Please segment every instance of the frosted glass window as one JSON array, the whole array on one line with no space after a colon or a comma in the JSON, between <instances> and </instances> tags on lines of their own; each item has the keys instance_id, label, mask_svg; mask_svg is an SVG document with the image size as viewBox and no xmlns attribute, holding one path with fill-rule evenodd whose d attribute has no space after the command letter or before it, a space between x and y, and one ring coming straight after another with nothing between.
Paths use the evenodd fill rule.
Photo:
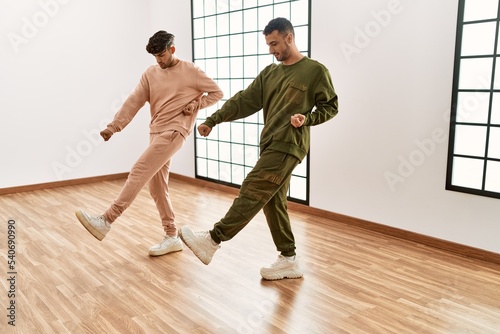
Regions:
<instances>
[{"instance_id":1,"label":"frosted glass window","mask_svg":"<svg viewBox=\"0 0 500 334\"><path fill-rule=\"evenodd\" d=\"M220 160L224 162L230 162L231 160L231 147L230 143L224 142L219 142L219 148L220 156Z\"/></svg>"},{"instance_id":2,"label":"frosted glass window","mask_svg":"<svg viewBox=\"0 0 500 334\"><path fill-rule=\"evenodd\" d=\"M223 78L225 79L230 78L230 65L229 58L220 58L217 63L217 75L219 78Z\"/></svg>"},{"instance_id":3,"label":"frosted glass window","mask_svg":"<svg viewBox=\"0 0 500 334\"><path fill-rule=\"evenodd\" d=\"M484 89L489 87L491 82L492 70L492 66L493 62L492 58L466 58L461 60L460 68L459 89Z\"/></svg>"},{"instance_id":4,"label":"frosted glass window","mask_svg":"<svg viewBox=\"0 0 500 334\"><path fill-rule=\"evenodd\" d=\"M310 0L247 0L243 1L223 0L192 0L193 61L218 83L224 94L223 99L214 106L199 112L196 125L204 121L206 117L221 107L226 100L241 90L245 89L264 68L276 60L271 56L262 31L271 19L281 16L290 19L294 25L297 44L302 54L309 55ZM216 182L240 186L247 173L252 169L260 154L259 149L260 134L263 127L262 111L243 119L218 125L212 131L209 137L201 137L195 130L196 176ZM307 157L293 172L288 196L290 200L308 204L309 200L308 188L309 176Z\"/></svg>"},{"instance_id":5,"label":"frosted glass window","mask_svg":"<svg viewBox=\"0 0 500 334\"><path fill-rule=\"evenodd\" d=\"M255 56L247 56L249 57L245 57L244 76L245 77L256 77L258 74L258 58Z\"/></svg>"},{"instance_id":6,"label":"frosted glass window","mask_svg":"<svg viewBox=\"0 0 500 334\"><path fill-rule=\"evenodd\" d=\"M480 123L484 124L488 122L489 102L490 93L466 92L461 92L458 94L457 117L457 121L465 123Z\"/></svg>"},{"instance_id":7,"label":"frosted glass window","mask_svg":"<svg viewBox=\"0 0 500 334\"><path fill-rule=\"evenodd\" d=\"M457 184L463 187L478 189L482 189L482 176L483 172L484 164L483 160L463 158L454 158L453 179L453 184Z\"/></svg>"},{"instance_id":8,"label":"frosted glass window","mask_svg":"<svg viewBox=\"0 0 500 334\"><path fill-rule=\"evenodd\" d=\"M249 33L245 35L244 51L246 55L253 55L258 53L258 40L263 37L261 33L254 32L256 33Z\"/></svg>"},{"instance_id":9,"label":"frosted glass window","mask_svg":"<svg viewBox=\"0 0 500 334\"><path fill-rule=\"evenodd\" d=\"M500 193L500 162L496 161L490 161L487 166L486 175L486 179L485 190L492 192Z\"/></svg>"},{"instance_id":10,"label":"frosted glass window","mask_svg":"<svg viewBox=\"0 0 500 334\"><path fill-rule=\"evenodd\" d=\"M230 44L229 37L227 36L217 37L217 56L220 57L228 57L230 54Z\"/></svg>"},{"instance_id":11,"label":"frosted glass window","mask_svg":"<svg viewBox=\"0 0 500 334\"><path fill-rule=\"evenodd\" d=\"M220 167L220 173L219 180L225 182L231 182L231 165L230 163L220 162L219 169Z\"/></svg>"},{"instance_id":12,"label":"frosted glass window","mask_svg":"<svg viewBox=\"0 0 500 334\"><path fill-rule=\"evenodd\" d=\"M465 22L496 18L497 16L498 4L498 0L465 0L464 16L463 21Z\"/></svg>"},{"instance_id":13,"label":"frosted glass window","mask_svg":"<svg viewBox=\"0 0 500 334\"><path fill-rule=\"evenodd\" d=\"M500 159L500 127L490 128L489 139L488 154L488 158Z\"/></svg>"},{"instance_id":14,"label":"frosted glass window","mask_svg":"<svg viewBox=\"0 0 500 334\"><path fill-rule=\"evenodd\" d=\"M306 198L306 179L292 175L290 185L290 195L297 198L304 199Z\"/></svg>"},{"instance_id":15,"label":"frosted glass window","mask_svg":"<svg viewBox=\"0 0 500 334\"><path fill-rule=\"evenodd\" d=\"M454 152L459 155L478 156L484 156L485 151L486 139L486 127L474 126L468 126L458 125L456 128L455 143L455 147Z\"/></svg>"},{"instance_id":16,"label":"frosted glass window","mask_svg":"<svg viewBox=\"0 0 500 334\"><path fill-rule=\"evenodd\" d=\"M217 15L217 34L220 35L225 35L229 34L230 29L229 28L229 20L227 15Z\"/></svg>"},{"instance_id":17,"label":"frosted glass window","mask_svg":"<svg viewBox=\"0 0 500 334\"><path fill-rule=\"evenodd\" d=\"M493 54L496 38L496 22L488 22L484 23L472 24L464 25L462 39L462 56L476 55L480 55Z\"/></svg>"},{"instance_id":18,"label":"frosted glass window","mask_svg":"<svg viewBox=\"0 0 500 334\"><path fill-rule=\"evenodd\" d=\"M494 95L491 113L491 124L498 125L500 125L500 93L495 93Z\"/></svg>"},{"instance_id":19,"label":"frosted glass window","mask_svg":"<svg viewBox=\"0 0 500 334\"><path fill-rule=\"evenodd\" d=\"M452 111L450 119L450 140L448 150L448 164L446 180L446 189L496 198L500 198L500 92L500 57L494 51L496 42L500 41L499 32L500 20L498 16L499 0L459 0L459 14L457 26L457 33L458 39L456 44L453 88L452 99Z\"/></svg>"},{"instance_id":20,"label":"frosted glass window","mask_svg":"<svg viewBox=\"0 0 500 334\"><path fill-rule=\"evenodd\" d=\"M205 18L205 24L204 29L205 27L204 35L209 36L216 36L217 34L216 28L217 26L216 16L210 16Z\"/></svg>"},{"instance_id":21,"label":"frosted glass window","mask_svg":"<svg viewBox=\"0 0 500 334\"><path fill-rule=\"evenodd\" d=\"M235 164L243 165L244 163L244 145L238 144L232 144L231 146L232 158L232 162Z\"/></svg>"}]
</instances>

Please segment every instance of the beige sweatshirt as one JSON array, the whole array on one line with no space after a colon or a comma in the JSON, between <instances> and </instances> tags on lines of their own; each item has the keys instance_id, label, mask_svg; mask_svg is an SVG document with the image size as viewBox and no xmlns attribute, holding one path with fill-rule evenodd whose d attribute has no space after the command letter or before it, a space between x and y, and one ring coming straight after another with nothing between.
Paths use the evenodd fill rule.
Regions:
<instances>
[{"instance_id":1,"label":"beige sweatshirt","mask_svg":"<svg viewBox=\"0 0 500 334\"><path fill-rule=\"evenodd\" d=\"M113 120L107 127L113 133L122 131L144 105L149 101L151 114L150 133L157 133L172 130L179 131L185 138L192 132L196 118L198 110L211 106L222 98L223 94L218 85L193 63L179 59L177 65L164 69L157 65L150 66L142 75L140 82L118 111ZM186 115L182 112L183 108L197 97L201 93L208 93L203 96L197 109L190 115Z\"/></svg>"}]
</instances>

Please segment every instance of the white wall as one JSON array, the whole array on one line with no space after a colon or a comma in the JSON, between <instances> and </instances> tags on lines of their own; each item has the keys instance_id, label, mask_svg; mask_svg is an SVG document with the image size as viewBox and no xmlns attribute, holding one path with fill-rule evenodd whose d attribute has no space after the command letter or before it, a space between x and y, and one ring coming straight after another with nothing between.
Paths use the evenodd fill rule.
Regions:
<instances>
[{"instance_id":1,"label":"white wall","mask_svg":"<svg viewBox=\"0 0 500 334\"><path fill-rule=\"evenodd\" d=\"M0 138L0 188L126 172L148 142L149 109L141 111L137 118L124 132L117 134L105 145L98 134L112 118L118 107L138 82L141 74L154 59L144 50L151 32L149 25L150 13L148 3L137 0L124 2L119 0L101 1L26 0L22 1L2 1L0 7L1 32L0 47L2 56L0 66L1 87L0 92L1 109Z\"/></svg>"},{"instance_id":2,"label":"white wall","mask_svg":"<svg viewBox=\"0 0 500 334\"><path fill-rule=\"evenodd\" d=\"M500 253L500 204L499 200L449 191L445 190L446 166L455 38L458 2L454 0L433 1L387 0L353 1L338 0L334 1L313 1L312 30L312 55L330 68L339 97L340 107L339 117L326 125L318 127L313 131L311 153L311 206L495 252Z\"/></svg>"},{"instance_id":3,"label":"white wall","mask_svg":"<svg viewBox=\"0 0 500 334\"><path fill-rule=\"evenodd\" d=\"M493 199L444 190L451 92L457 1L368 0L364 1L333 0L312 0L312 57L322 62L330 69L340 102L340 113L332 122L313 128L311 154L311 206L499 253L500 201ZM64 165L70 151L80 149L85 153L85 142L91 142L83 132L100 130L99 121L112 116L120 98L135 86L141 73L152 61L144 50L148 37L160 28L172 31L176 36L178 57L191 60L191 41L190 2L153 0L147 1L73 1L61 6L58 13L15 54L6 32L20 33L23 17L29 18L39 10L41 1L1 2L1 44L0 91L1 114L0 135L0 188L5 187L108 174L127 172L147 142L148 110L143 110L127 129L105 144L92 144L88 154L60 178L51 167L56 161ZM172 172L194 177L193 140L192 136L174 159ZM396 180L390 184L385 177L388 173Z\"/></svg>"}]
</instances>

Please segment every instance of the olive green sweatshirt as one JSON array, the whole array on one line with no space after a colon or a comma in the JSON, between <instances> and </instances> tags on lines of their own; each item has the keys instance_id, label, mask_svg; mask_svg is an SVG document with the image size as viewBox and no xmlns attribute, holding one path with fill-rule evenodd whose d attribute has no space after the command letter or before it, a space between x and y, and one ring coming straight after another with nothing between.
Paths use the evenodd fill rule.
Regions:
<instances>
[{"instance_id":1,"label":"olive green sweatshirt","mask_svg":"<svg viewBox=\"0 0 500 334\"><path fill-rule=\"evenodd\" d=\"M307 57L303 57L300 61L292 65L272 64L266 67L247 88L237 93L223 104L220 109L207 118L204 124L211 127L221 123L244 118L263 109L264 125L260 139L260 152L271 149L294 155L301 161L307 154L310 144L310 126L318 125L331 119L338 113L338 101L328 69L320 63ZM296 128L291 125L291 116L298 113L306 115L303 127Z\"/></svg>"}]
</instances>

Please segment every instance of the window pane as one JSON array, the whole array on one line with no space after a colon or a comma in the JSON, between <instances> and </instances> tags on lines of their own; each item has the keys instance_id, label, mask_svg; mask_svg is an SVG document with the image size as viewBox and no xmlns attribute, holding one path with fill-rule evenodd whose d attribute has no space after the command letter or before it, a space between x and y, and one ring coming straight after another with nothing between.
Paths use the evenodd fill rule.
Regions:
<instances>
[{"instance_id":1,"label":"window pane","mask_svg":"<svg viewBox=\"0 0 500 334\"><path fill-rule=\"evenodd\" d=\"M500 162L494 161L488 161L487 164L486 176L485 185L485 190L500 193Z\"/></svg>"},{"instance_id":2,"label":"window pane","mask_svg":"<svg viewBox=\"0 0 500 334\"><path fill-rule=\"evenodd\" d=\"M237 11L239 12L234 12L230 13L230 31L233 35L235 33L239 33L243 32L243 16L241 11Z\"/></svg>"},{"instance_id":3,"label":"window pane","mask_svg":"<svg viewBox=\"0 0 500 334\"><path fill-rule=\"evenodd\" d=\"M231 140L231 134L230 123L222 123L217 126L219 129L219 140L230 142Z\"/></svg>"},{"instance_id":4,"label":"window pane","mask_svg":"<svg viewBox=\"0 0 500 334\"><path fill-rule=\"evenodd\" d=\"M210 178L217 179L219 179L219 165L218 161L216 161L208 160L208 175L206 175Z\"/></svg>"},{"instance_id":5,"label":"window pane","mask_svg":"<svg viewBox=\"0 0 500 334\"><path fill-rule=\"evenodd\" d=\"M219 155L218 144L216 141L212 140L208 140L207 145L207 153L210 158L219 160Z\"/></svg>"},{"instance_id":6,"label":"window pane","mask_svg":"<svg viewBox=\"0 0 500 334\"><path fill-rule=\"evenodd\" d=\"M231 73L231 78L241 78L243 75L243 57L232 57L231 60L231 65L230 69Z\"/></svg>"},{"instance_id":7,"label":"window pane","mask_svg":"<svg viewBox=\"0 0 500 334\"><path fill-rule=\"evenodd\" d=\"M243 127L243 123L237 122L232 122L231 125L232 142L237 143L243 144L244 143L243 138L244 129Z\"/></svg>"},{"instance_id":8,"label":"window pane","mask_svg":"<svg viewBox=\"0 0 500 334\"><path fill-rule=\"evenodd\" d=\"M253 167L256 163L259 157L259 153L257 147L250 146L246 146L245 149L245 165L253 168Z\"/></svg>"},{"instance_id":9,"label":"window pane","mask_svg":"<svg viewBox=\"0 0 500 334\"><path fill-rule=\"evenodd\" d=\"M205 41L205 50L206 58L215 58L217 55L217 38L207 38ZM209 66L208 63L207 66Z\"/></svg>"},{"instance_id":10,"label":"window pane","mask_svg":"<svg viewBox=\"0 0 500 334\"><path fill-rule=\"evenodd\" d=\"M194 43L194 57L197 59L201 58L205 58L205 41L203 40L195 40Z\"/></svg>"},{"instance_id":11,"label":"window pane","mask_svg":"<svg viewBox=\"0 0 500 334\"><path fill-rule=\"evenodd\" d=\"M455 143L455 147L454 154L473 156L484 156L485 151L486 135L486 127L478 126L468 126L456 125Z\"/></svg>"},{"instance_id":12,"label":"window pane","mask_svg":"<svg viewBox=\"0 0 500 334\"><path fill-rule=\"evenodd\" d=\"M205 17L205 27L204 25L205 30L204 35L207 36L216 36L217 34L216 28L217 26L216 16Z\"/></svg>"},{"instance_id":13,"label":"window pane","mask_svg":"<svg viewBox=\"0 0 500 334\"><path fill-rule=\"evenodd\" d=\"M193 17L198 17L203 16L204 9L203 2L205 0L193 0L192 3L193 13Z\"/></svg>"},{"instance_id":14,"label":"window pane","mask_svg":"<svg viewBox=\"0 0 500 334\"><path fill-rule=\"evenodd\" d=\"M500 125L500 93L495 93L493 99L493 101L491 113L491 124L493 124Z\"/></svg>"},{"instance_id":15,"label":"window pane","mask_svg":"<svg viewBox=\"0 0 500 334\"><path fill-rule=\"evenodd\" d=\"M479 58L477 59L462 59L460 66L459 89L486 89L490 87L491 78L492 70L492 58Z\"/></svg>"},{"instance_id":16,"label":"window pane","mask_svg":"<svg viewBox=\"0 0 500 334\"><path fill-rule=\"evenodd\" d=\"M228 12L229 8L229 1L227 0L218 0L217 3L217 13L223 13Z\"/></svg>"},{"instance_id":17,"label":"window pane","mask_svg":"<svg viewBox=\"0 0 500 334\"><path fill-rule=\"evenodd\" d=\"M235 184L242 184L243 181L245 176L244 174L244 170L243 166L239 165L232 165L232 182Z\"/></svg>"},{"instance_id":18,"label":"window pane","mask_svg":"<svg viewBox=\"0 0 500 334\"><path fill-rule=\"evenodd\" d=\"M224 78L226 79L230 77L230 68L229 59L227 58L220 58L218 59L217 72L217 78L221 79Z\"/></svg>"},{"instance_id":19,"label":"window pane","mask_svg":"<svg viewBox=\"0 0 500 334\"><path fill-rule=\"evenodd\" d=\"M296 40L296 44L299 50L300 51L309 49L308 48L308 27L299 27L295 30Z\"/></svg>"},{"instance_id":20,"label":"window pane","mask_svg":"<svg viewBox=\"0 0 500 334\"><path fill-rule=\"evenodd\" d=\"M243 165L244 163L244 146L240 144L231 144L232 163L235 164Z\"/></svg>"},{"instance_id":21,"label":"window pane","mask_svg":"<svg viewBox=\"0 0 500 334\"><path fill-rule=\"evenodd\" d=\"M224 162L231 162L231 148L230 143L224 142L219 142L219 148L220 156L220 160Z\"/></svg>"},{"instance_id":22,"label":"window pane","mask_svg":"<svg viewBox=\"0 0 500 334\"><path fill-rule=\"evenodd\" d=\"M217 8L216 4L218 0L204 0L204 15L207 16L211 15L216 14L216 8Z\"/></svg>"},{"instance_id":23,"label":"window pane","mask_svg":"<svg viewBox=\"0 0 500 334\"><path fill-rule=\"evenodd\" d=\"M307 176L307 157L303 159L303 160L294 170L293 174L304 177Z\"/></svg>"},{"instance_id":24,"label":"window pane","mask_svg":"<svg viewBox=\"0 0 500 334\"><path fill-rule=\"evenodd\" d=\"M259 142L259 138L258 127L256 124L245 124L245 144L247 144L257 146Z\"/></svg>"},{"instance_id":25,"label":"window pane","mask_svg":"<svg viewBox=\"0 0 500 334\"><path fill-rule=\"evenodd\" d=\"M307 191L306 184L306 179L301 177L293 176L291 177L290 188L290 196L296 198L303 200L305 200Z\"/></svg>"},{"instance_id":26,"label":"window pane","mask_svg":"<svg viewBox=\"0 0 500 334\"><path fill-rule=\"evenodd\" d=\"M231 165L228 163L221 162L220 165L220 173L219 180L226 182L231 182Z\"/></svg>"},{"instance_id":27,"label":"window pane","mask_svg":"<svg viewBox=\"0 0 500 334\"><path fill-rule=\"evenodd\" d=\"M250 55L257 54L258 52L258 47L259 41L258 43L259 38L263 39L263 35L255 32L253 33L246 33L244 36L244 42L245 40L244 47L244 51L246 55Z\"/></svg>"},{"instance_id":28,"label":"window pane","mask_svg":"<svg viewBox=\"0 0 500 334\"><path fill-rule=\"evenodd\" d=\"M246 10L243 12L244 18L244 31L249 32L261 30L263 29L258 27L257 12L257 8L252 8L254 9Z\"/></svg>"},{"instance_id":29,"label":"window pane","mask_svg":"<svg viewBox=\"0 0 500 334\"><path fill-rule=\"evenodd\" d=\"M220 57L226 57L230 55L229 38L228 36L217 37L217 56Z\"/></svg>"},{"instance_id":30,"label":"window pane","mask_svg":"<svg viewBox=\"0 0 500 334\"><path fill-rule=\"evenodd\" d=\"M229 15L227 14L221 14L217 16L217 34L220 35L225 35L229 34Z\"/></svg>"},{"instance_id":31,"label":"window pane","mask_svg":"<svg viewBox=\"0 0 500 334\"><path fill-rule=\"evenodd\" d=\"M458 186L470 188L475 189L482 189L483 164L483 160L474 159L460 158L454 158L452 184Z\"/></svg>"},{"instance_id":32,"label":"window pane","mask_svg":"<svg viewBox=\"0 0 500 334\"><path fill-rule=\"evenodd\" d=\"M307 1L296 1L291 3L291 21L295 26L308 25L309 19L309 5Z\"/></svg>"},{"instance_id":33,"label":"window pane","mask_svg":"<svg viewBox=\"0 0 500 334\"><path fill-rule=\"evenodd\" d=\"M202 177L206 177L208 176L207 167L207 160L205 159L197 158L197 175L198 175Z\"/></svg>"},{"instance_id":34,"label":"window pane","mask_svg":"<svg viewBox=\"0 0 500 334\"><path fill-rule=\"evenodd\" d=\"M207 157L206 140L204 139L197 139L197 156L200 157L206 158Z\"/></svg>"},{"instance_id":35,"label":"window pane","mask_svg":"<svg viewBox=\"0 0 500 334\"><path fill-rule=\"evenodd\" d=\"M463 31L462 42L462 56L477 55L489 55L493 54L496 36L496 22L489 22L485 23L472 24L464 25Z\"/></svg>"},{"instance_id":36,"label":"window pane","mask_svg":"<svg viewBox=\"0 0 500 334\"><path fill-rule=\"evenodd\" d=\"M487 123L488 119L489 99L490 93L466 92L460 92L458 96L457 113L457 122L476 123Z\"/></svg>"},{"instance_id":37,"label":"window pane","mask_svg":"<svg viewBox=\"0 0 500 334\"><path fill-rule=\"evenodd\" d=\"M274 17L290 17L290 4L288 3L285 3L281 4L275 5L274 10Z\"/></svg>"},{"instance_id":38,"label":"window pane","mask_svg":"<svg viewBox=\"0 0 500 334\"><path fill-rule=\"evenodd\" d=\"M500 89L500 57L497 57L496 60L497 60L496 64L495 75L494 85L494 89Z\"/></svg>"},{"instance_id":39,"label":"window pane","mask_svg":"<svg viewBox=\"0 0 500 334\"><path fill-rule=\"evenodd\" d=\"M464 22L479 20L497 18L498 0L466 0L464 10Z\"/></svg>"},{"instance_id":40,"label":"window pane","mask_svg":"<svg viewBox=\"0 0 500 334\"><path fill-rule=\"evenodd\" d=\"M245 58L244 71L244 77L250 77L255 78L258 74L258 58L255 56L249 56Z\"/></svg>"},{"instance_id":41,"label":"window pane","mask_svg":"<svg viewBox=\"0 0 500 334\"><path fill-rule=\"evenodd\" d=\"M488 153L488 158L491 158L500 159L500 128L490 128L489 140Z\"/></svg>"},{"instance_id":42,"label":"window pane","mask_svg":"<svg viewBox=\"0 0 500 334\"><path fill-rule=\"evenodd\" d=\"M258 21L258 26L260 30L263 30L265 26L269 23L269 21L273 19L273 8L270 6L264 6L266 7L262 7L258 8L258 17L259 23Z\"/></svg>"}]
</instances>

